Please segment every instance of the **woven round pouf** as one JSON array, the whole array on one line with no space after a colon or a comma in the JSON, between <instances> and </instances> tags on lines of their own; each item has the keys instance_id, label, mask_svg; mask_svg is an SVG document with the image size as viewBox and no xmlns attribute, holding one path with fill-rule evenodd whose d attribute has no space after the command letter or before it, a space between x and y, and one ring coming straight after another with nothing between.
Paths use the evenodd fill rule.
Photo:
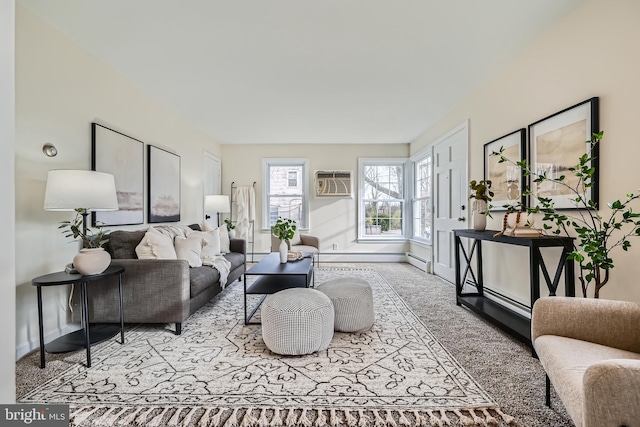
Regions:
<instances>
[{"instance_id":1,"label":"woven round pouf","mask_svg":"<svg viewBox=\"0 0 640 427\"><path fill-rule=\"evenodd\" d=\"M291 288L269 295L264 301L261 308L262 336L266 345L272 352L283 355L299 355L310 354L328 348L334 333L334 309L331 300L324 294L316 290L307 288Z\"/></svg>"},{"instance_id":2,"label":"woven round pouf","mask_svg":"<svg viewBox=\"0 0 640 427\"><path fill-rule=\"evenodd\" d=\"M334 330L341 332L355 332L367 330L373 326L375 319L372 290L370 285L367 281L356 278L340 278L327 281L318 286L317 289L328 296L333 303L335 313Z\"/></svg>"}]
</instances>

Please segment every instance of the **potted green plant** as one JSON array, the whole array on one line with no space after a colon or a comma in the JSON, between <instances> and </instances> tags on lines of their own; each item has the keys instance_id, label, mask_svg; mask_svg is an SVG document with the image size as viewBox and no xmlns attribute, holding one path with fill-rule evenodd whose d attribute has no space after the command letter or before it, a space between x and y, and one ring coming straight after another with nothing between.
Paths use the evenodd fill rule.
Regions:
<instances>
[{"instance_id":1,"label":"potted green plant","mask_svg":"<svg viewBox=\"0 0 640 427\"><path fill-rule=\"evenodd\" d=\"M499 162L509 162L522 168L525 176L531 176L534 184L549 182L563 187L570 192L569 199L577 210L574 216L555 208L553 199L534 195L528 186L525 191L524 195L533 195L537 201L537 206L526 208L528 213L543 214L543 228L556 235L563 234L571 237L578 236L569 258L579 263L579 275L583 296L587 298L588 290L593 284L595 298L599 297L600 289L608 283L610 272L614 267L611 250L619 246L626 252L631 245L629 238L633 236L640 236L640 214L632 211L631 203L640 197L640 194L627 193L624 198L607 204L608 212L601 212L593 201L585 197L584 190L592 188L595 184L595 170L592 166L593 150L602 140L603 132L593 134L588 142L590 150L579 158L577 165L567 170L577 178L577 184L569 185L565 175L555 176L533 172L526 160L515 162L505 157L503 148L491 154L500 157Z\"/></svg>"},{"instance_id":2,"label":"potted green plant","mask_svg":"<svg viewBox=\"0 0 640 427\"><path fill-rule=\"evenodd\" d=\"M228 231L230 239L235 237L235 229L236 227L232 222L230 218L227 218L223 221Z\"/></svg>"},{"instance_id":3,"label":"potted green plant","mask_svg":"<svg viewBox=\"0 0 640 427\"><path fill-rule=\"evenodd\" d=\"M272 234L276 236L280 241L279 251L280 257L280 262L283 263L287 262L288 245L287 241L293 238L295 231L297 228L295 221L291 219L286 218L278 217L277 221L271 228Z\"/></svg>"},{"instance_id":4,"label":"potted green plant","mask_svg":"<svg viewBox=\"0 0 640 427\"><path fill-rule=\"evenodd\" d=\"M111 259L110 254L104 250L103 245L109 241L105 236L108 232L101 225L97 225L93 228L84 226L84 219L88 213L86 209L82 208L75 209L76 215L74 219L70 221L62 221L58 228L62 230L64 236L75 240L80 239L82 243L82 247L77 255L73 258L73 267L80 273L86 275L98 274L103 272L109 266Z\"/></svg>"},{"instance_id":5,"label":"potted green plant","mask_svg":"<svg viewBox=\"0 0 640 427\"><path fill-rule=\"evenodd\" d=\"M469 198L472 200L472 204L471 209L472 209L473 227L476 230L484 230L486 226L486 216L490 216L490 207L489 203L492 199L494 193L490 190L492 183L490 180L479 180L481 181L471 180L469 186L472 191Z\"/></svg>"}]
</instances>

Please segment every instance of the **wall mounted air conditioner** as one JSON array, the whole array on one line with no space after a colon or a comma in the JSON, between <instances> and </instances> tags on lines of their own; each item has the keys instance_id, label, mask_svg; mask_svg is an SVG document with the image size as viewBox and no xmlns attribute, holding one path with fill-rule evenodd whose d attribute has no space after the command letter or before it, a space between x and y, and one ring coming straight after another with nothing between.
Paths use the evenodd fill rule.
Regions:
<instances>
[{"instance_id":1,"label":"wall mounted air conditioner","mask_svg":"<svg viewBox=\"0 0 640 427\"><path fill-rule=\"evenodd\" d=\"M319 171L315 173L316 189L316 196L323 197L327 196L350 197L352 196L352 190L351 171Z\"/></svg>"}]
</instances>

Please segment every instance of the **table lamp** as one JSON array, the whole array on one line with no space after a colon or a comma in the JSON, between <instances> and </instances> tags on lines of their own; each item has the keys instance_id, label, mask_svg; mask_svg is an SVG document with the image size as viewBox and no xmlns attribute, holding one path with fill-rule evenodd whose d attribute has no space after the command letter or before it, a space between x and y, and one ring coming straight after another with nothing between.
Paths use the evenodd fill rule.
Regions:
<instances>
[{"instance_id":1,"label":"table lamp","mask_svg":"<svg viewBox=\"0 0 640 427\"><path fill-rule=\"evenodd\" d=\"M220 213L230 213L230 201L229 196L225 195L206 195L204 202L204 213L217 213L217 225L220 226ZM211 217L209 215L205 215L205 219L209 219Z\"/></svg>"},{"instance_id":2,"label":"table lamp","mask_svg":"<svg viewBox=\"0 0 640 427\"><path fill-rule=\"evenodd\" d=\"M118 210L118 204L114 176L110 174L101 172L81 170L52 170L48 172L44 202L44 209L50 211L74 211L78 209L82 209L81 213L83 221L83 236L87 235L87 215L92 211L113 211ZM111 257L105 251L105 255L99 255L104 259L94 269L100 270L100 265L105 264L102 270L94 272L93 266L84 269L77 264L78 254L74 260L74 265L81 274L96 274L108 267Z\"/></svg>"}]
</instances>

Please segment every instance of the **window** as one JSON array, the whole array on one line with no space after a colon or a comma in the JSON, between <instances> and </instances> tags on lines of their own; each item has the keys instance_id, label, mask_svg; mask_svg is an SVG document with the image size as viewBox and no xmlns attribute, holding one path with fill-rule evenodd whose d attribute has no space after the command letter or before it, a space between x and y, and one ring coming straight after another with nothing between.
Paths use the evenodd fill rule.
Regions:
<instances>
[{"instance_id":1,"label":"window","mask_svg":"<svg viewBox=\"0 0 640 427\"><path fill-rule=\"evenodd\" d=\"M263 219L263 228L268 229L275 223L278 217L289 218L297 222L300 228L308 228L307 164L307 159L263 159L263 168L265 187L263 198Z\"/></svg>"},{"instance_id":2,"label":"window","mask_svg":"<svg viewBox=\"0 0 640 427\"><path fill-rule=\"evenodd\" d=\"M289 170L287 171L288 177L288 187L297 187L298 185L298 170Z\"/></svg>"},{"instance_id":3,"label":"window","mask_svg":"<svg viewBox=\"0 0 640 427\"><path fill-rule=\"evenodd\" d=\"M359 239L405 239L405 195L405 159L360 159L360 166L359 170L360 180Z\"/></svg>"},{"instance_id":4,"label":"window","mask_svg":"<svg viewBox=\"0 0 640 427\"><path fill-rule=\"evenodd\" d=\"M430 147L427 152L423 152L413 159L413 193L412 204L413 208L412 229L412 238L429 244L431 244L432 222L432 156Z\"/></svg>"}]
</instances>

